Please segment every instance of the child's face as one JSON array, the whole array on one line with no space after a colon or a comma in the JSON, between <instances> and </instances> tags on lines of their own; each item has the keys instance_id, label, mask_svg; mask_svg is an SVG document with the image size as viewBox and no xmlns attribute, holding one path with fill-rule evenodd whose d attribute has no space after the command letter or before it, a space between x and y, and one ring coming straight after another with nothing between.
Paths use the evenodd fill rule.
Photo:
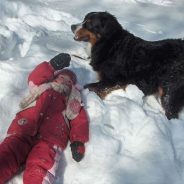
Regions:
<instances>
[{"instance_id":1,"label":"child's face","mask_svg":"<svg viewBox=\"0 0 184 184\"><path fill-rule=\"evenodd\" d=\"M67 84L65 83L72 85L73 83L69 76L65 75L59 74L55 79L54 81L60 84L64 83Z\"/></svg>"}]
</instances>

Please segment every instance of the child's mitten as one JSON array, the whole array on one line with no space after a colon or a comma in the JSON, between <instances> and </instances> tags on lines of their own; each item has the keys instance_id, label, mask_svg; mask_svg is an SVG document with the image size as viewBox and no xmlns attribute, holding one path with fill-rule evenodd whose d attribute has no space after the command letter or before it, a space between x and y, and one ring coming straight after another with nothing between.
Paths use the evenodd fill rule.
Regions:
<instances>
[{"instance_id":1,"label":"child's mitten","mask_svg":"<svg viewBox=\"0 0 184 184\"><path fill-rule=\"evenodd\" d=\"M74 141L74 142L70 144L72 155L73 159L78 162L80 162L84 156L85 150L85 148L84 143L78 141Z\"/></svg>"},{"instance_id":2,"label":"child's mitten","mask_svg":"<svg viewBox=\"0 0 184 184\"><path fill-rule=\"evenodd\" d=\"M71 58L69 54L65 53L61 53L55 56L55 57L50 60L50 63L52 67L56 70L60 70L64 68L64 67L68 67L70 64Z\"/></svg>"}]
</instances>

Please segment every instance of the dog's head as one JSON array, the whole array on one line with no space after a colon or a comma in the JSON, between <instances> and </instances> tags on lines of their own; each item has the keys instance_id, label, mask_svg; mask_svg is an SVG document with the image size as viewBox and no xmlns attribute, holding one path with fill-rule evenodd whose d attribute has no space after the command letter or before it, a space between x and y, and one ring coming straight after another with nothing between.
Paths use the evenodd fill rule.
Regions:
<instances>
[{"instance_id":1,"label":"dog's head","mask_svg":"<svg viewBox=\"0 0 184 184\"><path fill-rule=\"evenodd\" d=\"M86 15L82 23L76 24L71 25L71 29L74 34L75 34L74 39L77 41L81 41L90 42L92 45L93 46L96 42L102 38L108 38L122 30L122 28L114 16L107 12L91 12Z\"/></svg>"}]
</instances>

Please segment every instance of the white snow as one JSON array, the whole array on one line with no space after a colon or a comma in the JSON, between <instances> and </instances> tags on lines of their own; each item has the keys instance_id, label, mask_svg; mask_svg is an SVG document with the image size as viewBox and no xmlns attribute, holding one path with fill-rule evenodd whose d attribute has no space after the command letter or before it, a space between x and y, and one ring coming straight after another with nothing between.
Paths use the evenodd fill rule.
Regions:
<instances>
[{"instance_id":1,"label":"white snow","mask_svg":"<svg viewBox=\"0 0 184 184\"><path fill-rule=\"evenodd\" d=\"M69 145L65 151L58 168L55 184L164 184L184 184L184 113L181 112L179 119L167 120L163 110L156 98L152 96L144 98L142 93L135 85L129 85L125 91L121 90L113 91L105 100L101 100L95 93L84 90L83 95L85 106L89 116L90 122L90 140L86 145L86 154L84 159L79 164L72 159ZM71 24L81 22L86 13L93 11L108 11L116 16L123 27L136 35L148 40L155 40L167 38L176 38L183 37L183 31L184 25L183 21L184 15L183 11L184 5L183 0L106 0L77 0L73 1L61 0L0 0L0 113L0 140L2 141L6 134L7 129L16 113L20 99L23 97L27 89L27 77L30 71L38 64L44 60L48 60L60 52L67 52L71 54L75 54L85 58L86 56L84 45L73 40L73 35L70 29ZM95 74L89 65L89 61L85 61L73 56L70 68L78 75L79 83L82 85L96 80ZM22 173L13 178L8 184L22 184Z\"/></svg>"}]
</instances>

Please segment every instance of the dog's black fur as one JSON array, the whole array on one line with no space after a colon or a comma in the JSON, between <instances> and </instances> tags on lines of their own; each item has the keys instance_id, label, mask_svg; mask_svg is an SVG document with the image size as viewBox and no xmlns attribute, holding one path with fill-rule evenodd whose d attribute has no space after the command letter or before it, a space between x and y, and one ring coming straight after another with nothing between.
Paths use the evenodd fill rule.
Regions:
<instances>
[{"instance_id":1,"label":"dog's black fur","mask_svg":"<svg viewBox=\"0 0 184 184\"><path fill-rule=\"evenodd\" d=\"M178 114L184 104L184 41L181 39L170 39L155 41L147 41L135 36L124 29L122 27L114 16L107 12L92 12L87 14L82 24L82 28L88 30L96 36L96 43L92 46L91 57L91 61L90 63L94 70L98 72L100 76L100 82L89 84L86 87L95 91L101 91L116 85L125 86L128 84L135 84L142 90L145 95L148 95L156 93L160 90L161 102L165 110L166 115L169 119L178 117ZM76 25L72 25L73 32L75 32ZM88 41L87 36L83 41Z\"/></svg>"}]
</instances>

